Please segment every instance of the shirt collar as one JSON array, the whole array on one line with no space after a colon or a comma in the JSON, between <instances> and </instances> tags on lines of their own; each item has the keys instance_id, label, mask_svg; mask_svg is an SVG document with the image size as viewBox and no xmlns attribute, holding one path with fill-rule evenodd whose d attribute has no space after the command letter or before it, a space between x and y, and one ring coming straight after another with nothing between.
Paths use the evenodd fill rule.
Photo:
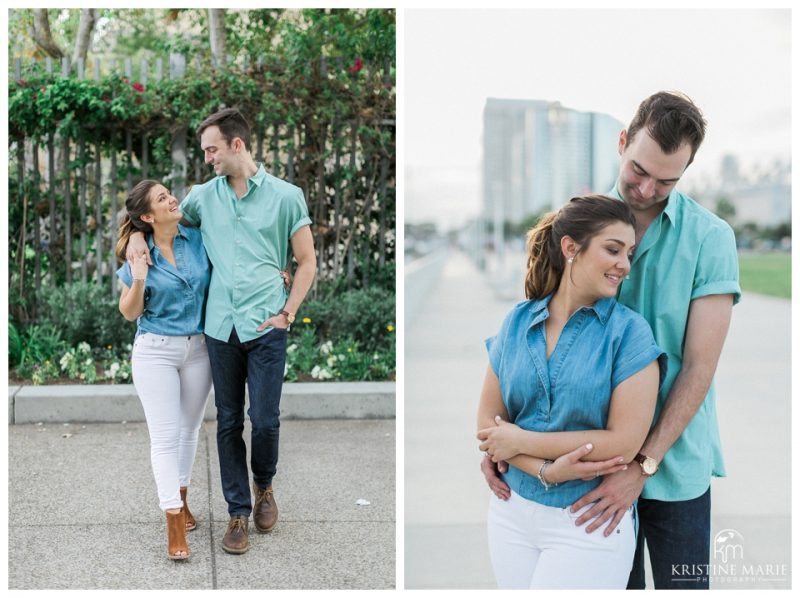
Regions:
<instances>
[{"instance_id":1,"label":"shirt collar","mask_svg":"<svg viewBox=\"0 0 800 598\"><path fill-rule=\"evenodd\" d=\"M677 216L678 192L677 188L673 188L668 197L666 205L661 213L665 216L672 226L675 226ZM618 179L613 188L606 195L609 197L622 201L622 198L618 191L619 180Z\"/></svg>"},{"instance_id":2,"label":"shirt collar","mask_svg":"<svg viewBox=\"0 0 800 598\"><path fill-rule=\"evenodd\" d=\"M580 308L581 309L593 311L600 322L605 325L616 303L615 298L603 298L597 300L593 305ZM551 294L541 299L531 301L530 309L533 316L531 327L547 319L549 315L548 305L553 295Z\"/></svg>"},{"instance_id":3,"label":"shirt collar","mask_svg":"<svg viewBox=\"0 0 800 598\"><path fill-rule=\"evenodd\" d=\"M266 172L263 163L257 163L257 170L255 174L248 179L256 185L260 187L266 178Z\"/></svg>"},{"instance_id":4,"label":"shirt collar","mask_svg":"<svg viewBox=\"0 0 800 598\"><path fill-rule=\"evenodd\" d=\"M248 178L248 181L259 187L265 182L267 174L265 169L263 163L257 163L257 170L255 174ZM230 185L227 179L227 175L218 175L216 179L218 183L230 188Z\"/></svg>"}]
</instances>

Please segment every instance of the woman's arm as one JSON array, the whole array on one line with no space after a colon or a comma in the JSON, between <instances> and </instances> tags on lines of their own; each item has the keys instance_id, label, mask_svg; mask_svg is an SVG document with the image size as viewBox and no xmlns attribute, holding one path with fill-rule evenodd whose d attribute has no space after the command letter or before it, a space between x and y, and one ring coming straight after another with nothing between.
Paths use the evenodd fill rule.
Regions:
<instances>
[{"instance_id":1,"label":"woman's arm","mask_svg":"<svg viewBox=\"0 0 800 598\"><path fill-rule=\"evenodd\" d=\"M134 281L131 288L122 283L122 291L119 302L119 309L123 316L129 321L134 321L144 312L144 282Z\"/></svg>"},{"instance_id":2,"label":"woman's arm","mask_svg":"<svg viewBox=\"0 0 800 598\"><path fill-rule=\"evenodd\" d=\"M552 458L555 462L546 469L545 477L549 483L558 483L573 479L590 478L615 472L625 467L618 454L612 458L598 459L592 462L582 460L589 452L593 451L593 447L584 443L577 447L573 446ZM504 421L508 419L508 414L503 402L499 381L491 366L488 366L480 398L478 412L478 429L495 426L495 417L500 416ZM545 458L523 454L518 454L508 459L508 463L537 478ZM492 454L492 461L499 461Z\"/></svg>"},{"instance_id":3,"label":"woman's arm","mask_svg":"<svg viewBox=\"0 0 800 598\"><path fill-rule=\"evenodd\" d=\"M478 430L495 425L495 418L499 416L504 420L508 420L507 410L502 400L502 395L499 380L489 364L487 369L480 397L477 420ZM544 460L539 458L526 455L517 455L507 462L531 475L536 476Z\"/></svg>"},{"instance_id":4,"label":"woman's arm","mask_svg":"<svg viewBox=\"0 0 800 598\"><path fill-rule=\"evenodd\" d=\"M627 462L631 462L641 447L651 425L658 391L659 369L657 361L653 362L621 383L613 390L606 429L562 432L536 432L525 430L507 422L505 417L494 426L494 422L479 432L479 438L484 441L480 446L481 450L487 450L497 459L507 460L519 454L554 460L583 444L593 444L592 460L605 460L621 455Z\"/></svg>"},{"instance_id":5,"label":"woman's arm","mask_svg":"<svg viewBox=\"0 0 800 598\"><path fill-rule=\"evenodd\" d=\"M135 320L144 312L144 295L145 283L148 271L147 261L143 255L135 257L131 268L132 282L132 286L129 288L126 284L122 283L122 290L119 302L119 309L123 316L129 321Z\"/></svg>"},{"instance_id":6,"label":"woman's arm","mask_svg":"<svg viewBox=\"0 0 800 598\"><path fill-rule=\"evenodd\" d=\"M499 381L490 364L488 365L480 397L477 418L478 430L494 425L495 417L499 416L508 421L508 414L505 406L502 400L502 395Z\"/></svg>"}]
</instances>

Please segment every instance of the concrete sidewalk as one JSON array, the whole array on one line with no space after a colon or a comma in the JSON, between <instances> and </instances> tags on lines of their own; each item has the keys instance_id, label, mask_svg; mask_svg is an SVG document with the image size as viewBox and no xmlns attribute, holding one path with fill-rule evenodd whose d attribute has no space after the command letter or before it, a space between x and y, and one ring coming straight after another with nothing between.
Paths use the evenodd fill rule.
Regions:
<instances>
[{"instance_id":1,"label":"concrete sidewalk","mask_svg":"<svg viewBox=\"0 0 800 598\"><path fill-rule=\"evenodd\" d=\"M282 422L281 456L274 486L280 513L278 525L270 534L258 534L250 524L250 551L238 556L226 554L220 544L228 522L227 507L221 493L214 422L203 423L188 501L199 526L187 537L192 554L190 560L176 563L167 559L164 517L158 506L149 453L149 437L144 423L9 425L9 589L274 589L285 588L330 589L393 588L395 584L395 420L315 420ZM249 447L250 430L248 421L244 433ZM357 506L358 499L369 501L370 505Z\"/></svg>"},{"instance_id":2,"label":"concrete sidewalk","mask_svg":"<svg viewBox=\"0 0 800 598\"><path fill-rule=\"evenodd\" d=\"M424 290L426 308L407 320L405 352L405 588L495 588L486 539L486 515L490 493L479 470L480 455L475 438L475 419L479 395L488 362L482 340L496 333L506 313L522 296L522 268L511 286L478 271L463 254L452 251L438 281ZM711 582L711 588L739 589L744 588L785 589L791 587L791 366L790 301L746 294L734 309L732 323L717 372L717 405L728 477L712 480L712 544L718 534L735 531L737 561L721 563ZM517 299L509 297L508 289L516 292ZM406 295L417 292L407 288Z\"/></svg>"}]
</instances>

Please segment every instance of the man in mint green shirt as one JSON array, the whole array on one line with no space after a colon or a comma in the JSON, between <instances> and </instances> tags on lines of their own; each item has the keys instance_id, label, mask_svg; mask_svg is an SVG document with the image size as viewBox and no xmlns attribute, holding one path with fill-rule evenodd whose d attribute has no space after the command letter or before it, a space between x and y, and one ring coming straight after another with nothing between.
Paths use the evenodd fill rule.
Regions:
<instances>
[{"instance_id":1,"label":"man in mint green shirt","mask_svg":"<svg viewBox=\"0 0 800 598\"><path fill-rule=\"evenodd\" d=\"M629 277L621 286L618 300L641 313L650 324L657 342L668 354L668 372L659 395L653 426L637 458L640 465L607 477L600 486L573 505L573 511L593 502L597 504L577 521L578 526L592 520L586 531L593 531L610 520L603 533L609 536L627 508L639 497L639 540L628 589L644 589L644 546L647 542L656 589L707 589L709 585L710 529L710 477L725 475L717 421L713 377L730 323L732 307L740 298L737 252L731 227L674 187L692 160L705 135L705 119L690 99L680 94L660 92L643 101L628 129L619 135L620 175L611 195L627 202L635 213L637 246Z\"/></svg>"},{"instance_id":2,"label":"man in mint green shirt","mask_svg":"<svg viewBox=\"0 0 800 598\"><path fill-rule=\"evenodd\" d=\"M194 186L180 206L185 221L200 228L207 253L213 266L205 316L205 334L212 371L217 412L217 439L221 479L230 519L221 547L227 552L240 555L249 549L249 517L252 512L256 530L269 533L277 523L278 510L272 486L278 460L280 403L286 355L287 331L316 274L316 260L305 197L301 189L266 173L250 154L250 127L242 115L234 109L224 109L208 117L197 130L206 163L211 164L217 176L204 184ZM250 454L254 502L251 498L246 447L243 437L246 383L249 393L249 416L252 426ZM290 246L298 265L288 297L282 276ZM143 252L131 239L129 253Z\"/></svg>"},{"instance_id":3,"label":"man in mint green shirt","mask_svg":"<svg viewBox=\"0 0 800 598\"><path fill-rule=\"evenodd\" d=\"M591 503L596 503L575 521L590 533L602 527L604 535L610 536L630 506L638 499L639 537L628 589L644 589L644 545L646 541L656 589L708 589L709 576L710 536L710 478L725 475L717 421L713 377L728 329L733 305L739 300L738 265L734 236L730 226L674 188L703 142L706 123L698 108L683 94L659 92L643 101L627 130L621 132L619 140L620 166L618 181L609 195L625 201L635 212L637 245L629 276L621 285L618 300L643 315L651 326L657 343L668 354L668 371L659 393L653 426L636 459L639 465L605 477L602 484L572 505L573 513ZM502 489L485 460L481 466L493 490Z\"/></svg>"}]
</instances>

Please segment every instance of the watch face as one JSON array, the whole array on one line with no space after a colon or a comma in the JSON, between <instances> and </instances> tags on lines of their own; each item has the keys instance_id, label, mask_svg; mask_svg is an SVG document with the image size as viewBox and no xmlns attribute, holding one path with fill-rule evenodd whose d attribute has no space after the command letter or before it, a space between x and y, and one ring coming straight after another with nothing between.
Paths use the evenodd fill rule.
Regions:
<instances>
[{"instance_id":1,"label":"watch face","mask_svg":"<svg viewBox=\"0 0 800 598\"><path fill-rule=\"evenodd\" d=\"M645 458L642 464L643 469L646 474L651 475L655 474L658 468L655 459L649 457Z\"/></svg>"}]
</instances>

